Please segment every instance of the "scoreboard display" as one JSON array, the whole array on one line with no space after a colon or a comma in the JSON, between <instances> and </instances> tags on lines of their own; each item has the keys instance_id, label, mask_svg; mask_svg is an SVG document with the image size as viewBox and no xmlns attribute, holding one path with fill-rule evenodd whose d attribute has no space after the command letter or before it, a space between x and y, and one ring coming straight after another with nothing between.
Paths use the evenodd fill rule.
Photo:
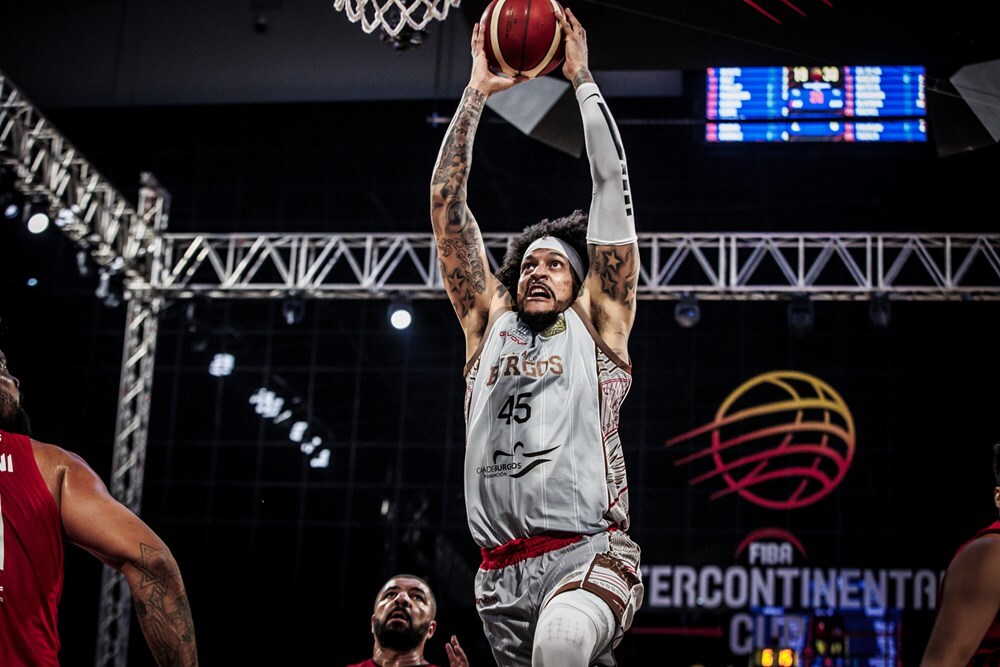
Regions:
<instances>
[{"instance_id":1,"label":"scoreboard display","mask_svg":"<svg viewBox=\"0 0 1000 667\"><path fill-rule=\"evenodd\" d=\"M882 141L922 142L927 140L925 83L925 72L922 66L875 66L712 67L706 70L706 142L773 141L777 142L810 141L877 142Z\"/></svg>"}]
</instances>

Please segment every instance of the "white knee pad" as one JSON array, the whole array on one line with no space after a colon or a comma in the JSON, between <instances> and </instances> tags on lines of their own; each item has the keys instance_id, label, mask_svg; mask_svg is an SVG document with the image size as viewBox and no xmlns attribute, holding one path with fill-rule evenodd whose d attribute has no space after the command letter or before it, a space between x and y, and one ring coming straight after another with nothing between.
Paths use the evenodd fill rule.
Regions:
<instances>
[{"instance_id":1,"label":"white knee pad","mask_svg":"<svg viewBox=\"0 0 1000 667\"><path fill-rule=\"evenodd\" d=\"M596 595L580 588L557 595L542 609L537 623L533 641L532 667L588 667L594 658L607 648L615 636L616 622L610 607Z\"/></svg>"}]
</instances>

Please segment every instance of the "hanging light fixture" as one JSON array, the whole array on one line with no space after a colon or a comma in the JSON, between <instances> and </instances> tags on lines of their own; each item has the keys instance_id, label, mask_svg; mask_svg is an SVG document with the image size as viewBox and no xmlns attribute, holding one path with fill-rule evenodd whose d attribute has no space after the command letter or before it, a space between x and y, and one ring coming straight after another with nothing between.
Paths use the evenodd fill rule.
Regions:
<instances>
[{"instance_id":1,"label":"hanging light fixture","mask_svg":"<svg viewBox=\"0 0 1000 667\"><path fill-rule=\"evenodd\" d=\"M398 330L405 330L411 325L413 317L410 300L406 295L400 294L394 297L389 305L387 313L390 324Z\"/></svg>"},{"instance_id":2,"label":"hanging light fixture","mask_svg":"<svg viewBox=\"0 0 1000 667\"><path fill-rule=\"evenodd\" d=\"M689 294L685 294L675 306L674 311L674 317L677 324L683 328L693 328L700 320L700 307L697 298Z\"/></svg>"},{"instance_id":3,"label":"hanging light fixture","mask_svg":"<svg viewBox=\"0 0 1000 667\"><path fill-rule=\"evenodd\" d=\"M787 312L787 325L791 333L796 336L801 336L806 334L813 328L814 322L814 310L812 301L808 295L797 295L792 298L788 305Z\"/></svg>"}]
</instances>

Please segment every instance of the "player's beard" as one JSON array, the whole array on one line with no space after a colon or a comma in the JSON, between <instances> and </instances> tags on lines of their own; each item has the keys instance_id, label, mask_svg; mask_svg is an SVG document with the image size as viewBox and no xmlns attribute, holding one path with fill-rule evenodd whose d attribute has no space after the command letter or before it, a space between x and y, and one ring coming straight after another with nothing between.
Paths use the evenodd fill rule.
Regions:
<instances>
[{"instance_id":1,"label":"player's beard","mask_svg":"<svg viewBox=\"0 0 1000 667\"><path fill-rule=\"evenodd\" d=\"M30 419L20 403L15 401L11 395L5 391L0 390L0 430L23 435L30 437L31 433Z\"/></svg>"},{"instance_id":2,"label":"player's beard","mask_svg":"<svg viewBox=\"0 0 1000 667\"><path fill-rule=\"evenodd\" d=\"M520 318L534 333L541 333L559 319L560 312L554 309L553 310L544 312L527 313L522 311L518 313Z\"/></svg>"},{"instance_id":3,"label":"player's beard","mask_svg":"<svg viewBox=\"0 0 1000 667\"><path fill-rule=\"evenodd\" d=\"M397 624L390 627L385 622L375 621L374 628L374 634L380 645L385 648L400 652L409 651L419 646L429 630L430 620L420 625L413 625L412 622L403 627Z\"/></svg>"}]
</instances>

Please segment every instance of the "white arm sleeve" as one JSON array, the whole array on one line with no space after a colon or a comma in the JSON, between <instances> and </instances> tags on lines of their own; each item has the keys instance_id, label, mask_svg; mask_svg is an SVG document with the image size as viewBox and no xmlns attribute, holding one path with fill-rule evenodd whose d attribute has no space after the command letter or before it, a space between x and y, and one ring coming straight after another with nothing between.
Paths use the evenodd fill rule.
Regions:
<instances>
[{"instance_id":1,"label":"white arm sleeve","mask_svg":"<svg viewBox=\"0 0 1000 667\"><path fill-rule=\"evenodd\" d=\"M579 85L575 92L580 106L584 129L586 147L593 181L593 191L588 223L587 240L589 244L606 245L622 245L631 243L637 240L631 202L625 153L615 122L605 101L595 83L589 82Z\"/></svg>"}]
</instances>

